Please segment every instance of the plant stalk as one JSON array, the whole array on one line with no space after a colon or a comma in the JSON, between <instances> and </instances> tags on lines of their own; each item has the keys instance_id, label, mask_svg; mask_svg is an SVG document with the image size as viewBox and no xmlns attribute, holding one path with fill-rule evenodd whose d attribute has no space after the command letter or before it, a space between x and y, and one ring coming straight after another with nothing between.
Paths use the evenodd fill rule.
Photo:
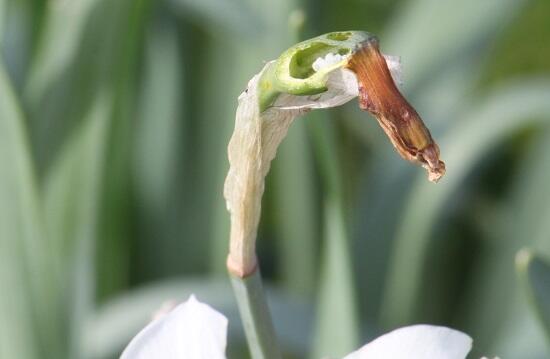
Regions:
<instances>
[{"instance_id":1,"label":"plant stalk","mask_svg":"<svg viewBox=\"0 0 550 359\"><path fill-rule=\"evenodd\" d=\"M237 300L240 315L243 325L252 359L280 359L282 356L278 345L274 327L263 288L260 271L257 266L253 273L243 278L230 274L231 281L234 293Z\"/></svg>"}]
</instances>

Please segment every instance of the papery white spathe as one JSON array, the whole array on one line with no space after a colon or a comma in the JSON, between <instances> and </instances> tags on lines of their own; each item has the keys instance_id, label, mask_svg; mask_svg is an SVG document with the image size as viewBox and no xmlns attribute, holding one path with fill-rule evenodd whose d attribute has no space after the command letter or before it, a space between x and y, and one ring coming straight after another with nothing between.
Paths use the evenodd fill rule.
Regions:
<instances>
[{"instance_id":1,"label":"papery white spathe","mask_svg":"<svg viewBox=\"0 0 550 359\"><path fill-rule=\"evenodd\" d=\"M255 257L255 239L261 211L261 200L264 190L264 179L267 174L278 147L285 136L294 119L313 109L320 109L340 106L358 96L359 90L357 78L355 73L343 67L338 67L327 74L326 91L319 94L299 96L283 93L279 94L274 103L266 111L260 112L258 88L261 76L275 61L266 64L262 71L250 80L246 89L239 97L234 131L228 146L230 169L224 185L224 194L227 208L231 214L230 252L228 258L228 267L233 274L243 277L256 268ZM344 57L336 54L327 54L326 56L316 59L314 63L317 70L343 61ZM397 56L386 56L386 61L394 79L400 78L400 63Z\"/></svg>"},{"instance_id":2,"label":"papery white spathe","mask_svg":"<svg viewBox=\"0 0 550 359\"><path fill-rule=\"evenodd\" d=\"M415 325L398 329L381 336L354 352L346 356L344 359L453 359L464 359L471 349L472 345L472 339L467 335L459 331L444 327L427 325Z\"/></svg>"},{"instance_id":3,"label":"papery white spathe","mask_svg":"<svg viewBox=\"0 0 550 359\"><path fill-rule=\"evenodd\" d=\"M192 294L187 301L179 305L162 317L153 321L135 336L121 355L121 359L225 359L225 353L228 321L226 317L206 304L199 302Z\"/></svg>"},{"instance_id":4,"label":"papery white spathe","mask_svg":"<svg viewBox=\"0 0 550 359\"><path fill-rule=\"evenodd\" d=\"M228 146L230 169L224 185L224 195L227 207L231 215L230 253L228 257L228 267L235 274L242 277L255 268L255 239L261 211L261 200L264 189L264 179L267 174L278 147L285 136L293 120L312 109L328 108L342 105L358 95L357 79L354 73L346 69L338 68L328 74L326 91L320 94L305 96L296 96L284 93L279 95L271 107L261 113L259 106L258 89L260 77L273 62L269 62L263 70L249 81L247 88L239 97L234 131Z\"/></svg>"}]
</instances>

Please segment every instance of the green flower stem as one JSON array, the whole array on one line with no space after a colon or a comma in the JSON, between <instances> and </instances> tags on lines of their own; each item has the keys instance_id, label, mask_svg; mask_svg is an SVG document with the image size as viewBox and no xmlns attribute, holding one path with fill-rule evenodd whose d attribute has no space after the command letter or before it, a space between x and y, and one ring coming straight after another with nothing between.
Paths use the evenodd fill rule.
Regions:
<instances>
[{"instance_id":1,"label":"green flower stem","mask_svg":"<svg viewBox=\"0 0 550 359\"><path fill-rule=\"evenodd\" d=\"M252 359L277 359L282 358L265 295L263 289L262 281L260 272L258 267L252 274L244 278L241 278L230 274L231 281L233 289L238 305Z\"/></svg>"}]
</instances>

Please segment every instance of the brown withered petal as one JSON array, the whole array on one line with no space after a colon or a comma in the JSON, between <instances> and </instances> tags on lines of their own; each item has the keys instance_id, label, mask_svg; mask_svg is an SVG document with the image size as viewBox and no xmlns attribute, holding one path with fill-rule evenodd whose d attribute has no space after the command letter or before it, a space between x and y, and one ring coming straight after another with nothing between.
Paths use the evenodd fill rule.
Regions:
<instances>
[{"instance_id":1,"label":"brown withered petal","mask_svg":"<svg viewBox=\"0 0 550 359\"><path fill-rule=\"evenodd\" d=\"M377 40L374 38L361 44L354 52L347 63L347 67L356 74L359 87L359 102L360 108L373 114L389 138L399 154L405 159L422 165L428 172L428 179L436 183L445 173L445 164L439 158L439 147L433 140L429 131L416 111L407 101L399 91L392 78L385 59L380 52Z\"/></svg>"}]
</instances>

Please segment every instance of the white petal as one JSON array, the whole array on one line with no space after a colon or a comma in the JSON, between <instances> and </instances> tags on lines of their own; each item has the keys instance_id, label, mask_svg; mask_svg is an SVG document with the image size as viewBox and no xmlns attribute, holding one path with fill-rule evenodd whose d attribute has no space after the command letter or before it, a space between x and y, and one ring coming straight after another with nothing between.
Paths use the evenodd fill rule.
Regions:
<instances>
[{"instance_id":1,"label":"white petal","mask_svg":"<svg viewBox=\"0 0 550 359\"><path fill-rule=\"evenodd\" d=\"M386 54L383 55L386 61L388 68L395 83L399 86L403 85L402 74L402 68L401 59L399 56L385 55Z\"/></svg>"},{"instance_id":2,"label":"white petal","mask_svg":"<svg viewBox=\"0 0 550 359\"><path fill-rule=\"evenodd\" d=\"M339 54L328 53L325 57L320 57L315 60L312 65L313 70L318 72L320 70L327 67L335 64L343 60L344 60L344 56L343 56Z\"/></svg>"},{"instance_id":3,"label":"white petal","mask_svg":"<svg viewBox=\"0 0 550 359\"><path fill-rule=\"evenodd\" d=\"M346 356L344 359L457 359L464 359L472 347L472 339L464 333L449 328L427 325L416 325L412 326L400 328L382 336L367 344L358 350Z\"/></svg>"},{"instance_id":4,"label":"white petal","mask_svg":"<svg viewBox=\"0 0 550 359\"><path fill-rule=\"evenodd\" d=\"M223 315L207 305L198 301L193 294L187 301L179 305L166 315L152 322L134 337L121 355L121 359L220 359L225 358L226 337L228 321Z\"/></svg>"}]
</instances>

